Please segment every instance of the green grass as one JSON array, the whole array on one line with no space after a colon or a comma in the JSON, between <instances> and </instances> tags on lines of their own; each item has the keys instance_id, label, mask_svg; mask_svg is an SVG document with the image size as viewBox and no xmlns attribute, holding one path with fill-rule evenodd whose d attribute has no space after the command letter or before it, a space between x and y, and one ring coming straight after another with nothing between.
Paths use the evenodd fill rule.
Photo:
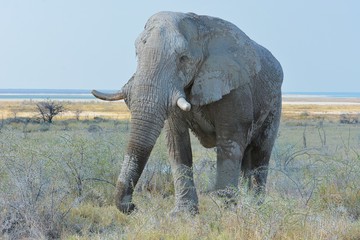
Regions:
<instances>
[{"instance_id":1,"label":"green grass","mask_svg":"<svg viewBox=\"0 0 360 240\"><path fill-rule=\"evenodd\" d=\"M163 134L158 140L136 190L134 194L134 200L138 207L137 211L129 216L122 214L114 207L113 192L123 157L128 137L129 125L127 121L119 121L99 119L78 121L72 120L58 121L51 125L15 122L2 124L0 133L0 238L17 239L21 238L44 239L58 238L65 239L360 239L360 125L350 125L313 120L288 120L282 123L271 161L265 201L262 205L256 205L253 196L240 186L236 199L236 205L229 206L215 194L206 192L211 188L215 174L214 166L216 154L214 150L201 147L196 138L192 138L194 161L194 175L200 201L200 214L194 217L185 214L174 218L169 215L174 202L171 172L167 159L166 143Z\"/></svg>"}]
</instances>

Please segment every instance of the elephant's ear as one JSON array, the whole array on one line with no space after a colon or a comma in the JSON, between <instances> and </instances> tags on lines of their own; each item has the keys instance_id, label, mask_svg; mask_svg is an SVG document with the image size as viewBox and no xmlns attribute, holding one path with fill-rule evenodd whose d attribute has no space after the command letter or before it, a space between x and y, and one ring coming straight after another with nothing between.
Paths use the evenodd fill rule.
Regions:
<instances>
[{"instance_id":1,"label":"elephant's ear","mask_svg":"<svg viewBox=\"0 0 360 240\"><path fill-rule=\"evenodd\" d=\"M235 37L230 37L222 36L209 42L208 47L208 55L195 78L192 86L189 100L194 105L201 106L220 100L225 95L229 94L230 91L250 83L253 76L260 71L261 66L259 57L255 49L256 44L240 31L240 33L235 34Z\"/></svg>"}]
</instances>

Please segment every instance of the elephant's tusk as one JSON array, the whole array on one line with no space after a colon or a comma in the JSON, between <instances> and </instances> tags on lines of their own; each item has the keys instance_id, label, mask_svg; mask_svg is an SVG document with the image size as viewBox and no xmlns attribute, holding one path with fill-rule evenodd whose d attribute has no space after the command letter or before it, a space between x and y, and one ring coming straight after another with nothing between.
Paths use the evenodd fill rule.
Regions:
<instances>
[{"instance_id":1,"label":"elephant's tusk","mask_svg":"<svg viewBox=\"0 0 360 240\"><path fill-rule=\"evenodd\" d=\"M181 97L177 100L177 106L184 111L190 111L191 109L191 104L188 102L187 101L185 98Z\"/></svg>"},{"instance_id":2,"label":"elephant's tusk","mask_svg":"<svg viewBox=\"0 0 360 240\"><path fill-rule=\"evenodd\" d=\"M95 90L93 90L92 93L95 97L103 100L110 101L122 100L122 99L126 98L126 95L121 91L118 92L113 94L108 94L99 92Z\"/></svg>"}]
</instances>

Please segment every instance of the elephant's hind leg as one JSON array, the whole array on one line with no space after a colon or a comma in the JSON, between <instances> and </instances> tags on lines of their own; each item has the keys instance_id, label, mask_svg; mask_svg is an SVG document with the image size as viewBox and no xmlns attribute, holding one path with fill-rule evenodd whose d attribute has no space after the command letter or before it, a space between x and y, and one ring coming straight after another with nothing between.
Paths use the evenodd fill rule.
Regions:
<instances>
[{"instance_id":1,"label":"elephant's hind leg","mask_svg":"<svg viewBox=\"0 0 360 240\"><path fill-rule=\"evenodd\" d=\"M265 126L257 138L254 139L246 149L242 163L241 169L243 173L244 178L248 181L250 189L253 189L256 195L262 195L265 191L266 184L268 173L268 168L272 150L277 134L277 132L279 121L275 119L270 116L265 122ZM270 118L272 120L275 120L271 122L268 122Z\"/></svg>"},{"instance_id":2,"label":"elephant's hind leg","mask_svg":"<svg viewBox=\"0 0 360 240\"><path fill-rule=\"evenodd\" d=\"M254 191L256 195L260 195L264 193L267 179L268 172L268 168L271 152L265 149L260 146L249 146L244 154L244 158L242 163L241 170L243 173L244 180L246 180L248 184L249 189Z\"/></svg>"}]
</instances>

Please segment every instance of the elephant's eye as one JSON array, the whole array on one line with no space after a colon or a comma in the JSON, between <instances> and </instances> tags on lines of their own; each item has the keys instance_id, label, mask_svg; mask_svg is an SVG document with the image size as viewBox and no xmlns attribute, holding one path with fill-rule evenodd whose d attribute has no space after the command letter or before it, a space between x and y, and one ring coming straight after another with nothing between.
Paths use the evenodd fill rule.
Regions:
<instances>
[{"instance_id":1,"label":"elephant's eye","mask_svg":"<svg viewBox=\"0 0 360 240\"><path fill-rule=\"evenodd\" d=\"M187 62L189 59L186 55L184 55L179 58L180 63L182 63L182 64Z\"/></svg>"}]
</instances>

